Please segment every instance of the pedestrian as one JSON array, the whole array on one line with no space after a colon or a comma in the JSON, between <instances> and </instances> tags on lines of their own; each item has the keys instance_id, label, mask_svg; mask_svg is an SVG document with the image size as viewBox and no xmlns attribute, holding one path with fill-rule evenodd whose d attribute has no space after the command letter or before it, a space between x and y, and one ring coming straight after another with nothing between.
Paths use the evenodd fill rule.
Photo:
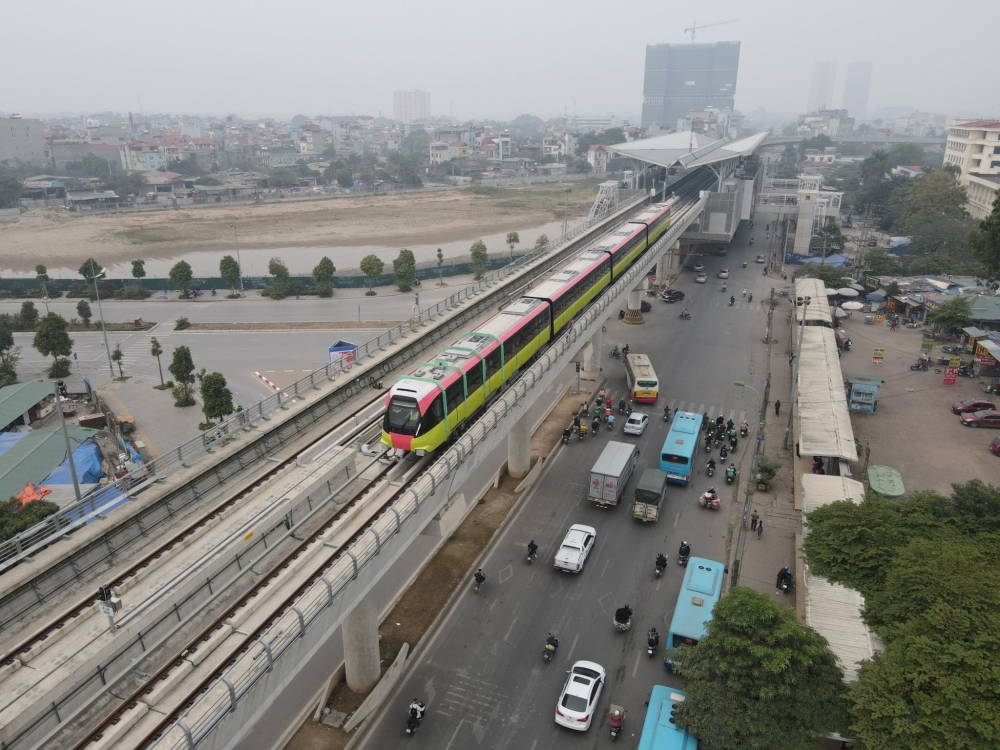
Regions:
<instances>
[{"instance_id":1,"label":"pedestrian","mask_svg":"<svg viewBox=\"0 0 1000 750\"><path fill-rule=\"evenodd\" d=\"M811 469L813 474L817 474L820 468L820 464L818 460L814 458Z\"/></svg>"},{"instance_id":2,"label":"pedestrian","mask_svg":"<svg viewBox=\"0 0 1000 750\"><path fill-rule=\"evenodd\" d=\"M791 353L789 357L789 366L791 366L793 365L793 361L795 357L795 353Z\"/></svg>"},{"instance_id":3,"label":"pedestrian","mask_svg":"<svg viewBox=\"0 0 1000 750\"><path fill-rule=\"evenodd\" d=\"M758 520L759 518L758 513L755 508L751 515L751 531L755 531L758 525Z\"/></svg>"},{"instance_id":4,"label":"pedestrian","mask_svg":"<svg viewBox=\"0 0 1000 750\"><path fill-rule=\"evenodd\" d=\"M759 519L756 530L758 539L761 539L764 526L763 519Z\"/></svg>"},{"instance_id":5,"label":"pedestrian","mask_svg":"<svg viewBox=\"0 0 1000 750\"><path fill-rule=\"evenodd\" d=\"M775 414L777 417L780 413L780 410L781 404L780 400L776 400L775 405Z\"/></svg>"}]
</instances>

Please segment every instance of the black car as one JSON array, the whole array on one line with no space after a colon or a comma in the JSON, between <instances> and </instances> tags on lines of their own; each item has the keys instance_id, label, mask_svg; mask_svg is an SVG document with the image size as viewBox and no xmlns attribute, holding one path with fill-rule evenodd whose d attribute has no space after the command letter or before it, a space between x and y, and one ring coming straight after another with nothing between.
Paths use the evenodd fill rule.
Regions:
<instances>
[{"instance_id":1,"label":"black car","mask_svg":"<svg viewBox=\"0 0 1000 750\"><path fill-rule=\"evenodd\" d=\"M661 299L666 302L671 303L677 302L683 300L685 296L684 292L676 289L665 290L661 296Z\"/></svg>"}]
</instances>

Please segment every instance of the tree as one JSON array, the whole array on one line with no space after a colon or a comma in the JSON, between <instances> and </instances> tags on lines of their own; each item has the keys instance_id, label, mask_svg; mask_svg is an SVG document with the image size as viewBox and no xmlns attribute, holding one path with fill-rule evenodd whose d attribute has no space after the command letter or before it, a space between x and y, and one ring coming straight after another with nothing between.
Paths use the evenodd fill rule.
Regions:
<instances>
[{"instance_id":1,"label":"tree","mask_svg":"<svg viewBox=\"0 0 1000 750\"><path fill-rule=\"evenodd\" d=\"M270 169L269 182L272 187L290 187L298 184L301 177L298 171L290 169L286 167L278 167Z\"/></svg>"},{"instance_id":2,"label":"tree","mask_svg":"<svg viewBox=\"0 0 1000 750\"><path fill-rule=\"evenodd\" d=\"M518 233L515 231L507 233L506 242L510 248L511 256L511 262L513 259L513 255L514 245L520 242Z\"/></svg>"},{"instance_id":3,"label":"tree","mask_svg":"<svg viewBox=\"0 0 1000 750\"><path fill-rule=\"evenodd\" d=\"M92 317L92 312L88 302L81 298L78 302L76 307L77 313L80 318L84 323L85 327L89 328Z\"/></svg>"},{"instance_id":4,"label":"tree","mask_svg":"<svg viewBox=\"0 0 1000 750\"><path fill-rule=\"evenodd\" d=\"M883 248L869 248L865 254L865 264L868 270L872 275L879 276L890 276L898 274L899 270L899 263L897 259L893 257Z\"/></svg>"},{"instance_id":5,"label":"tree","mask_svg":"<svg viewBox=\"0 0 1000 750\"><path fill-rule=\"evenodd\" d=\"M49 275L48 277L46 266L40 264L35 266L36 276L36 280L39 282L43 296L50 296L48 289Z\"/></svg>"},{"instance_id":6,"label":"tree","mask_svg":"<svg viewBox=\"0 0 1000 750\"><path fill-rule=\"evenodd\" d=\"M971 302L971 298L964 296L956 296L943 303L937 308L928 313L927 318L928 322L946 331L954 331L972 325L974 321Z\"/></svg>"},{"instance_id":7,"label":"tree","mask_svg":"<svg viewBox=\"0 0 1000 750\"><path fill-rule=\"evenodd\" d=\"M371 295L375 294L372 286L375 278L379 277L382 273L384 268L384 263L375 254L371 254L364 257L360 263L360 269L365 276L369 278L369 290L367 294Z\"/></svg>"},{"instance_id":8,"label":"tree","mask_svg":"<svg viewBox=\"0 0 1000 750\"><path fill-rule=\"evenodd\" d=\"M833 254L842 252L845 248L847 239L843 234L838 224L834 221L830 221L821 227L817 232L820 239L816 240L814 247L823 252L824 240L826 249L825 252L826 256Z\"/></svg>"},{"instance_id":9,"label":"tree","mask_svg":"<svg viewBox=\"0 0 1000 750\"><path fill-rule=\"evenodd\" d=\"M470 253L472 265L476 280L481 279L486 270L486 264L489 258L486 245L482 240L476 240L470 247Z\"/></svg>"},{"instance_id":10,"label":"tree","mask_svg":"<svg viewBox=\"0 0 1000 750\"><path fill-rule=\"evenodd\" d=\"M273 280L269 287L270 295L272 299L281 299L287 296L289 287L290 274L286 265L282 260L273 256L268 265L268 269L273 278Z\"/></svg>"},{"instance_id":11,"label":"tree","mask_svg":"<svg viewBox=\"0 0 1000 750\"><path fill-rule=\"evenodd\" d=\"M961 167L955 164L951 163L947 163L942 166L942 170L946 172L956 179L960 178L961 174Z\"/></svg>"},{"instance_id":12,"label":"tree","mask_svg":"<svg viewBox=\"0 0 1000 750\"><path fill-rule=\"evenodd\" d=\"M151 337L151 355L155 357L157 361L159 374L161 382L161 390L165 388L162 371L162 366L160 358L163 352L162 348L156 337Z\"/></svg>"},{"instance_id":13,"label":"tree","mask_svg":"<svg viewBox=\"0 0 1000 750\"><path fill-rule=\"evenodd\" d=\"M776 175L777 179L795 179L798 175L799 152L793 144L787 144L780 159Z\"/></svg>"},{"instance_id":14,"label":"tree","mask_svg":"<svg viewBox=\"0 0 1000 750\"><path fill-rule=\"evenodd\" d=\"M135 196L141 196L146 192L145 188L148 187L148 183L141 172L131 171L115 171L106 176L103 181L106 188L114 191L119 197L123 199L130 195Z\"/></svg>"},{"instance_id":15,"label":"tree","mask_svg":"<svg viewBox=\"0 0 1000 750\"><path fill-rule=\"evenodd\" d=\"M170 269L169 276L170 281L178 286L186 296L193 276L192 268L189 263L185 261L179 261Z\"/></svg>"},{"instance_id":16,"label":"tree","mask_svg":"<svg viewBox=\"0 0 1000 750\"><path fill-rule=\"evenodd\" d=\"M195 368L190 350L187 346L179 346L174 349L171 365L167 368L177 384L172 391L175 398L175 406L182 407L194 405L195 401L193 397L193 386L196 381Z\"/></svg>"},{"instance_id":17,"label":"tree","mask_svg":"<svg viewBox=\"0 0 1000 750\"><path fill-rule=\"evenodd\" d=\"M891 168L889 153L884 150L880 149L874 152L863 160L860 167L862 178L866 184L880 182L885 179L885 175Z\"/></svg>"},{"instance_id":18,"label":"tree","mask_svg":"<svg viewBox=\"0 0 1000 750\"><path fill-rule=\"evenodd\" d=\"M102 276L104 271L103 267L99 264L91 257L84 261L78 270L79 274L87 280L92 282L96 290L97 279Z\"/></svg>"},{"instance_id":19,"label":"tree","mask_svg":"<svg viewBox=\"0 0 1000 750\"><path fill-rule=\"evenodd\" d=\"M70 373L68 360L60 360L59 357L68 357L72 351L73 342L67 331L67 321L56 313L49 313L40 319L36 328L33 345L43 356L53 356L54 362L49 371L49 377L64 377Z\"/></svg>"},{"instance_id":20,"label":"tree","mask_svg":"<svg viewBox=\"0 0 1000 750\"><path fill-rule=\"evenodd\" d=\"M120 347L120 342L117 342L115 347L111 354L111 359L118 367L120 375L120 379L124 380L124 377L122 369L123 353Z\"/></svg>"},{"instance_id":21,"label":"tree","mask_svg":"<svg viewBox=\"0 0 1000 750\"><path fill-rule=\"evenodd\" d=\"M981 221L977 229L970 232L968 236L968 242L973 252L974 256L981 268L981 272L988 285L994 290L1000 286L1000 190L994 202L991 213Z\"/></svg>"},{"instance_id":22,"label":"tree","mask_svg":"<svg viewBox=\"0 0 1000 750\"><path fill-rule=\"evenodd\" d=\"M900 292L900 287L897 281L891 281L887 286L885 290L885 294L890 297L898 295Z\"/></svg>"},{"instance_id":23,"label":"tree","mask_svg":"<svg viewBox=\"0 0 1000 750\"><path fill-rule=\"evenodd\" d=\"M230 255L224 255L220 261L220 275L229 285L232 292L235 293L240 280L240 267L236 260Z\"/></svg>"},{"instance_id":24,"label":"tree","mask_svg":"<svg viewBox=\"0 0 1000 750\"><path fill-rule=\"evenodd\" d=\"M919 144L911 143L897 143L892 145L888 152L888 163L890 167L896 167L901 165L908 166L927 166L927 156L924 150Z\"/></svg>"},{"instance_id":25,"label":"tree","mask_svg":"<svg viewBox=\"0 0 1000 750\"><path fill-rule=\"evenodd\" d=\"M4 323L0 323L0 387L11 385L17 381L17 374L16 370L19 360L20 348L15 345L13 334L10 328Z\"/></svg>"},{"instance_id":26,"label":"tree","mask_svg":"<svg viewBox=\"0 0 1000 750\"><path fill-rule=\"evenodd\" d=\"M400 143L400 151L406 155L414 155L423 158L428 152L428 148L432 140L431 136L422 128L414 128Z\"/></svg>"},{"instance_id":27,"label":"tree","mask_svg":"<svg viewBox=\"0 0 1000 750\"><path fill-rule=\"evenodd\" d=\"M810 628L797 624L793 610L774 603L769 596L739 585L715 605L706 636L695 646L682 646L675 661L679 674L687 679L688 698L677 710L677 723L691 731L706 750L806 750L815 746L816 735L847 729L844 677L825 639Z\"/></svg>"},{"instance_id":28,"label":"tree","mask_svg":"<svg viewBox=\"0 0 1000 750\"><path fill-rule=\"evenodd\" d=\"M415 259L413 253L406 248L401 249L397 258L393 260L393 269L396 280L397 287L401 292L406 292L412 289L415 279Z\"/></svg>"},{"instance_id":29,"label":"tree","mask_svg":"<svg viewBox=\"0 0 1000 750\"><path fill-rule=\"evenodd\" d=\"M344 167L336 170L336 180L339 187L344 188L349 188L353 186L354 178L352 170L348 167Z\"/></svg>"},{"instance_id":30,"label":"tree","mask_svg":"<svg viewBox=\"0 0 1000 750\"><path fill-rule=\"evenodd\" d=\"M437 264L439 271L439 281L438 286L444 286L443 279L443 268L444 258L442 249L438 247L436 255L437 260Z\"/></svg>"},{"instance_id":31,"label":"tree","mask_svg":"<svg viewBox=\"0 0 1000 750\"><path fill-rule=\"evenodd\" d=\"M312 272L312 277L315 283L331 283L336 269L334 264L329 257L324 256L314 268Z\"/></svg>"},{"instance_id":32,"label":"tree","mask_svg":"<svg viewBox=\"0 0 1000 750\"><path fill-rule=\"evenodd\" d=\"M17 170L0 165L0 209L13 208L18 207L23 189L23 183L17 171Z\"/></svg>"},{"instance_id":33,"label":"tree","mask_svg":"<svg viewBox=\"0 0 1000 750\"><path fill-rule=\"evenodd\" d=\"M137 285L141 287L141 279L147 275L144 269L145 260L140 259L132 260L132 269L131 274L137 281Z\"/></svg>"},{"instance_id":34,"label":"tree","mask_svg":"<svg viewBox=\"0 0 1000 750\"><path fill-rule=\"evenodd\" d=\"M539 251L544 249L549 243L549 239L546 234L542 233L536 240L534 247L534 251Z\"/></svg>"},{"instance_id":35,"label":"tree","mask_svg":"<svg viewBox=\"0 0 1000 750\"><path fill-rule=\"evenodd\" d=\"M29 301L23 302L18 316L21 326L29 330L34 329L39 320L39 313L33 302Z\"/></svg>"},{"instance_id":36,"label":"tree","mask_svg":"<svg viewBox=\"0 0 1000 750\"><path fill-rule=\"evenodd\" d=\"M227 381L221 373L215 372L207 374L202 371L198 376L200 383L200 392L203 402L202 410L209 422L215 419L222 420L235 411L231 391L227 386Z\"/></svg>"}]
</instances>

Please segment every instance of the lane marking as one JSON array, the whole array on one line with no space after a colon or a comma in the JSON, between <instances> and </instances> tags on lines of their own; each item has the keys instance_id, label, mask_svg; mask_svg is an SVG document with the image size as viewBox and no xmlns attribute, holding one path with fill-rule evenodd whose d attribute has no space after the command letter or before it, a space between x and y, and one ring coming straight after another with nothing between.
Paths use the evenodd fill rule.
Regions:
<instances>
[{"instance_id":1,"label":"lane marking","mask_svg":"<svg viewBox=\"0 0 1000 750\"><path fill-rule=\"evenodd\" d=\"M601 577L604 577L610 561L610 559L607 559L604 567L602 571Z\"/></svg>"},{"instance_id":2,"label":"lane marking","mask_svg":"<svg viewBox=\"0 0 1000 750\"><path fill-rule=\"evenodd\" d=\"M642 654L642 652L637 653L635 665L633 669L632 674L633 679L636 678L637 671Z\"/></svg>"},{"instance_id":3,"label":"lane marking","mask_svg":"<svg viewBox=\"0 0 1000 750\"><path fill-rule=\"evenodd\" d=\"M459 722L457 727L450 740L446 746L445 750L450 750L455 739L464 722L464 718L459 721Z\"/></svg>"},{"instance_id":4,"label":"lane marking","mask_svg":"<svg viewBox=\"0 0 1000 750\"><path fill-rule=\"evenodd\" d=\"M512 621L507 632L506 633L503 639L504 641L508 641L511 633L516 623L518 618L515 617Z\"/></svg>"},{"instance_id":5,"label":"lane marking","mask_svg":"<svg viewBox=\"0 0 1000 750\"><path fill-rule=\"evenodd\" d=\"M566 658L567 662L571 659L577 645L579 638L579 633L574 638L573 642L569 651Z\"/></svg>"}]
</instances>

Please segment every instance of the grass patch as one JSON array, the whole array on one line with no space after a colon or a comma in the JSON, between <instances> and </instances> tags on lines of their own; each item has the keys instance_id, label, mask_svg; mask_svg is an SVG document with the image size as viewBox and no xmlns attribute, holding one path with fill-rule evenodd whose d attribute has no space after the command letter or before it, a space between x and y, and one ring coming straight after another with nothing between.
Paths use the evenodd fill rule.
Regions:
<instances>
[{"instance_id":1,"label":"grass patch","mask_svg":"<svg viewBox=\"0 0 1000 750\"><path fill-rule=\"evenodd\" d=\"M173 241L180 239L180 235L166 230L160 229L152 230L141 227L129 227L116 232L117 236L128 243L138 245L160 243Z\"/></svg>"},{"instance_id":2,"label":"grass patch","mask_svg":"<svg viewBox=\"0 0 1000 750\"><path fill-rule=\"evenodd\" d=\"M133 322L121 323L112 323L105 321L105 328L107 331L126 332L132 332L149 330L155 326L156 322L146 322L143 328L136 328ZM67 331L78 332L89 332L101 330L100 322L92 321L89 327L82 325L84 324L70 322L67 326Z\"/></svg>"}]
</instances>

